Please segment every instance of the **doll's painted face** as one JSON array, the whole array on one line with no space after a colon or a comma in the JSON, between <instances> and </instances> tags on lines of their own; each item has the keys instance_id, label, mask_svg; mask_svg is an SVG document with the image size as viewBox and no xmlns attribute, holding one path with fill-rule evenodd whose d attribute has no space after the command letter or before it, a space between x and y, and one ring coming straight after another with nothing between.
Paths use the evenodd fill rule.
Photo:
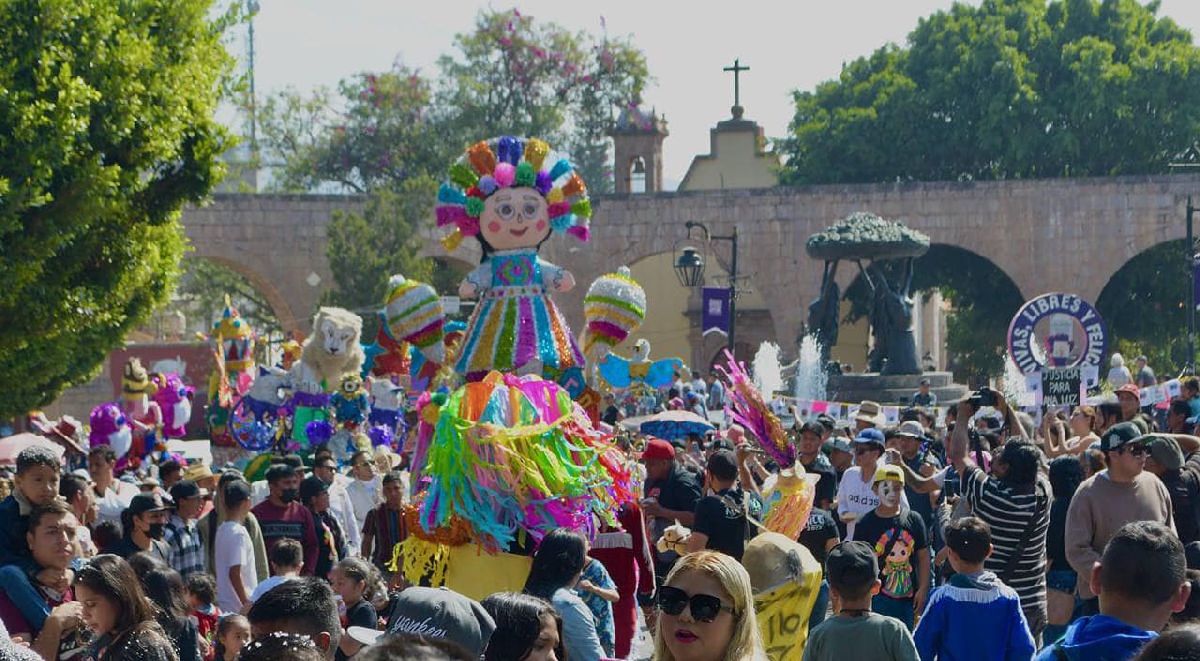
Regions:
<instances>
[{"instance_id":1,"label":"doll's painted face","mask_svg":"<svg viewBox=\"0 0 1200 661\"><path fill-rule=\"evenodd\" d=\"M479 219L481 236L496 250L536 247L551 231L546 200L534 189L527 187L503 188L485 200L484 209Z\"/></svg>"}]
</instances>

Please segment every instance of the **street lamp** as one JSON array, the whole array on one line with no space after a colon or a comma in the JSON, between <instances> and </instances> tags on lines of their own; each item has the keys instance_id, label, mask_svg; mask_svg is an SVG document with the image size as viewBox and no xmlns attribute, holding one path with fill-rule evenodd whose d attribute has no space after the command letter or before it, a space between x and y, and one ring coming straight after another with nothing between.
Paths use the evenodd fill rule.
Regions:
<instances>
[{"instance_id":1,"label":"street lamp","mask_svg":"<svg viewBox=\"0 0 1200 661\"><path fill-rule=\"evenodd\" d=\"M735 226L730 236L712 236L704 224L694 221L686 221L685 226L690 240L692 228L701 229L705 241L723 240L731 242L731 262L729 286L728 347L731 354L735 351L736 289L738 254L738 234ZM702 281L705 267L703 259L694 248L686 247L677 259L674 268L681 285L688 288L697 287Z\"/></svg>"},{"instance_id":2,"label":"street lamp","mask_svg":"<svg viewBox=\"0 0 1200 661\"><path fill-rule=\"evenodd\" d=\"M1183 372L1188 375L1194 374L1196 321L1196 311L1197 257L1194 240L1194 213L1196 209L1192 203L1192 196L1188 195L1186 211L1186 249L1189 260L1188 315L1188 353Z\"/></svg>"},{"instance_id":3,"label":"street lamp","mask_svg":"<svg viewBox=\"0 0 1200 661\"><path fill-rule=\"evenodd\" d=\"M702 283L705 266L703 259L694 248L688 247L683 249L682 253L676 261L674 269L681 285L687 288L693 288Z\"/></svg>"}]
</instances>

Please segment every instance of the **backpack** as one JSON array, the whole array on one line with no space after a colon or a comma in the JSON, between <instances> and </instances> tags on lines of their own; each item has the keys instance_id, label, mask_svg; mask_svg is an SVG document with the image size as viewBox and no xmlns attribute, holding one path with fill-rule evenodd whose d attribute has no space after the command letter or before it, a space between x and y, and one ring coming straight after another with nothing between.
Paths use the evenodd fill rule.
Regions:
<instances>
[{"instance_id":1,"label":"backpack","mask_svg":"<svg viewBox=\"0 0 1200 661\"><path fill-rule=\"evenodd\" d=\"M761 521L762 507L761 500L752 496L747 490L742 490L742 498L741 503L737 503L734 499L727 494L718 495L728 510L741 512L744 524L744 538L747 542L756 537L762 527Z\"/></svg>"}]
</instances>

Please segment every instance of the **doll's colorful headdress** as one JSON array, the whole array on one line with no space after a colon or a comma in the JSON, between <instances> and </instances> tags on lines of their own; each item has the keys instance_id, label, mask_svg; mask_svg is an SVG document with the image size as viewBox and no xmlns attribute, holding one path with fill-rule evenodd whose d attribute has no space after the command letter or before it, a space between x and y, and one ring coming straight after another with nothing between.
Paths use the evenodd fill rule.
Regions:
<instances>
[{"instance_id":1,"label":"doll's colorful headdress","mask_svg":"<svg viewBox=\"0 0 1200 661\"><path fill-rule=\"evenodd\" d=\"M588 241L591 206L584 181L566 158L553 155L548 144L537 138L522 139L508 136L475 143L449 168L449 181L443 183L438 191L436 212L438 228L453 225L457 228L441 241L447 250L454 251L464 238L479 234L479 218L484 208L484 200L503 187L533 187L546 199L552 228L573 236L582 241Z\"/></svg>"}]
</instances>

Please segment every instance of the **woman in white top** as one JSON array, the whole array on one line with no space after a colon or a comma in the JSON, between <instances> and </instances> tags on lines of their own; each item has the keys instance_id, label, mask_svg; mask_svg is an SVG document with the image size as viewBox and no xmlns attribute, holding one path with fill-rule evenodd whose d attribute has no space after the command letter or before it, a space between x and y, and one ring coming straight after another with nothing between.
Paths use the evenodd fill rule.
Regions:
<instances>
[{"instance_id":1,"label":"woman in white top","mask_svg":"<svg viewBox=\"0 0 1200 661\"><path fill-rule=\"evenodd\" d=\"M1129 370L1125 365L1123 357L1120 353L1114 353L1110 360L1110 368L1106 380L1114 391L1122 386L1132 382L1133 378Z\"/></svg>"},{"instance_id":2,"label":"woman in white top","mask_svg":"<svg viewBox=\"0 0 1200 661\"><path fill-rule=\"evenodd\" d=\"M381 479L377 476L371 453L364 451L358 451L351 458L351 474L352 478L346 486L346 491L350 498L353 508L358 530L362 530L368 513L382 501Z\"/></svg>"}]
</instances>

